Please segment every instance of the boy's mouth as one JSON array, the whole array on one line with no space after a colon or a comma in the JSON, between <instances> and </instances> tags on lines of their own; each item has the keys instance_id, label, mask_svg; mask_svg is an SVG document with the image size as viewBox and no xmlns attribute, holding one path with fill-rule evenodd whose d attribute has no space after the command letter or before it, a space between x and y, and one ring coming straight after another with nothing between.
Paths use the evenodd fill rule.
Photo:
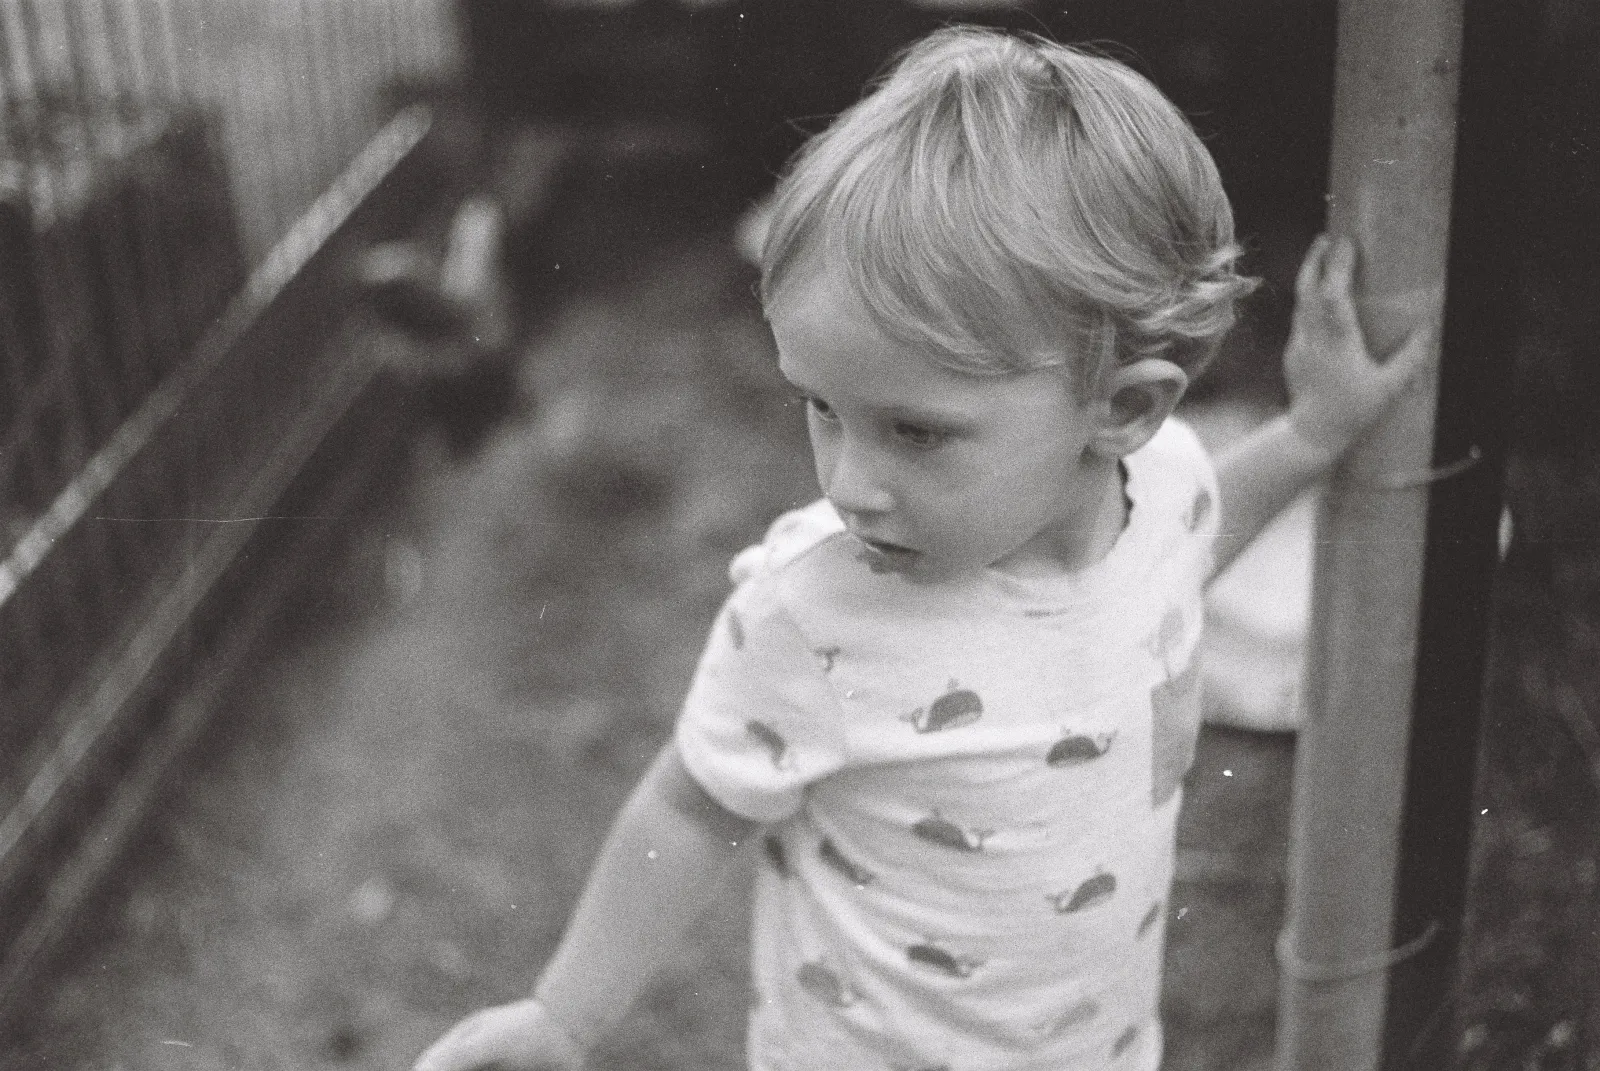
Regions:
<instances>
[{"instance_id":1,"label":"boy's mouth","mask_svg":"<svg viewBox=\"0 0 1600 1071\"><path fill-rule=\"evenodd\" d=\"M915 557L919 552L911 548L884 540L870 538L863 536L858 536L862 543L875 552L890 558L907 559Z\"/></svg>"}]
</instances>

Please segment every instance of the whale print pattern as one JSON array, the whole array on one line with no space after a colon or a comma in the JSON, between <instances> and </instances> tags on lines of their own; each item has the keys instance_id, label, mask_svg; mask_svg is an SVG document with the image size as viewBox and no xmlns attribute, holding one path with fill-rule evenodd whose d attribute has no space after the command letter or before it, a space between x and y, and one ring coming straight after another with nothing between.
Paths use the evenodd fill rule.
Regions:
<instances>
[{"instance_id":1,"label":"whale print pattern","mask_svg":"<svg viewBox=\"0 0 1600 1071\"><path fill-rule=\"evenodd\" d=\"M974 957L960 955L942 947L930 940L924 943L914 945L907 949L908 960L914 964L955 979L967 979L983 965L983 961Z\"/></svg>"},{"instance_id":2,"label":"whale print pattern","mask_svg":"<svg viewBox=\"0 0 1600 1071\"><path fill-rule=\"evenodd\" d=\"M1049 749L1046 756L1047 765L1058 768L1081 765L1107 754L1115 737L1115 732L1094 737L1069 732Z\"/></svg>"},{"instance_id":3,"label":"whale print pattern","mask_svg":"<svg viewBox=\"0 0 1600 1071\"><path fill-rule=\"evenodd\" d=\"M757 719L748 719L745 724L746 732L766 749L774 766L779 769L788 769L790 759L787 742L783 736L770 726Z\"/></svg>"},{"instance_id":4,"label":"whale print pattern","mask_svg":"<svg viewBox=\"0 0 1600 1071\"><path fill-rule=\"evenodd\" d=\"M1087 1025L1100 1015L1101 1007L1093 998L1084 998L1074 1003L1058 1014L1033 1025L1034 1033L1045 1039L1060 1036L1070 1031Z\"/></svg>"},{"instance_id":5,"label":"whale print pattern","mask_svg":"<svg viewBox=\"0 0 1600 1071\"><path fill-rule=\"evenodd\" d=\"M796 973L796 979L801 989L813 998L824 1004L837 1009L849 1008L856 1003L859 996L853 987L836 971L824 961L817 960L803 963Z\"/></svg>"},{"instance_id":6,"label":"whale print pattern","mask_svg":"<svg viewBox=\"0 0 1600 1071\"><path fill-rule=\"evenodd\" d=\"M746 643L746 634L738 612L730 606L726 612L725 620L730 641L735 650L743 650Z\"/></svg>"},{"instance_id":7,"label":"whale print pattern","mask_svg":"<svg viewBox=\"0 0 1600 1071\"><path fill-rule=\"evenodd\" d=\"M824 863L849 880L859 888L867 886L875 880L875 874L854 862L841 852L830 838L823 838L818 849L819 856Z\"/></svg>"},{"instance_id":8,"label":"whale print pattern","mask_svg":"<svg viewBox=\"0 0 1600 1071\"><path fill-rule=\"evenodd\" d=\"M1058 914L1066 914L1087 910L1107 901L1115 894L1117 883L1115 876L1109 873L1101 872L1087 879L1073 889L1046 895Z\"/></svg>"},{"instance_id":9,"label":"whale print pattern","mask_svg":"<svg viewBox=\"0 0 1600 1071\"><path fill-rule=\"evenodd\" d=\"M1112 1058L1118 1058L1130 1048L1138 1038L1139 1028L1135 1025L1129 1025L1116 1039L1112 1047Z\"/></svg>"},{"instance_id":10,"label":"whale print pattern","mask_svg":"<svg viewBox=\"0 0 1600 1071\"><path fill-rule=\"evenodd\" d=\"M924 840L963 852L978 852L982 850L984 841L995 832L989 829L967 829L941 816L935 811L911 825L911 833Z\"/></svg>"},{"instance_id":11,"label":"whale print pattern","mask_svg":"<svg viewBox=\"0 0 1600 1071\"><path fill-rule=\"evenodd\" d=\"M975 723L983 717L984 709L982 701L976 692L961 688L957 681L951 680L947 691L926 708L920 707L901 718L914 726L918 733L929 733L960 728Z\"/></svg>"},{"instance_id":12,"label":"whale print pattern","mask_svg":"<svg viewBox=\"0 0 1600 1071\"><path fill-rule=\"evenodd\" d=\"M1154 902L1141 920L1136 931L1136 937L1143 938L1159 920L1164 906L1161 901Z\"/></svg>"}]
</instances>

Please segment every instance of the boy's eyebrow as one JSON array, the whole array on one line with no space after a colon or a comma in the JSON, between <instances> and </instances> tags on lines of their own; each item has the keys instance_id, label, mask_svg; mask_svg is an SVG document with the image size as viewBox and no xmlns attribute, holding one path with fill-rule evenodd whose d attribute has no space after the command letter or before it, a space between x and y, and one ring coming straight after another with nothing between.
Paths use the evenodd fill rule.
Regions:
<instances>
[{"instance_id":1,"label":"boy's eyebrow","mask_svg":"<svg viewBox=\"0 0 1600 1071\"><path fill-rule=\"evenodd\" d=\"M959 430L971 424L975 415L963 408L945 408L934 405L907 403L897 404L888 402L870 405L872 409L890 417L944 426L954 430ZM779 363L777 369L779 376L786 385L800 394L810 396L816 394L811 389L793 379Z\"/></svg>"},{"instance_id":2,"label":"boy's eyebrow","mask_svg":"<svg viewBox=\"0 0 1600 1071\"><path fill-rule=\"evenodd\" d=\"M950 430L963 430L972 422L972 415L964 410L954 410L921 406L911 406L892 405L880 407L885 415L915 423L932 425Z\"/></svg>"},{"instance_id":3,"label":"boy's eyebrow","mask_svg":"<svg viewBox=\"0 0 1600 1071\"><path fill-rule=\"evenodd\" d=\"M970 424L973 418L972 414L964 410L944 408L924 405L884 403L868 405L870 409L888 417L942 426L958 430ZM813 392L780 372L781 379L791 388L803 395L811 396Z\"/></svg>"}]
</instances>

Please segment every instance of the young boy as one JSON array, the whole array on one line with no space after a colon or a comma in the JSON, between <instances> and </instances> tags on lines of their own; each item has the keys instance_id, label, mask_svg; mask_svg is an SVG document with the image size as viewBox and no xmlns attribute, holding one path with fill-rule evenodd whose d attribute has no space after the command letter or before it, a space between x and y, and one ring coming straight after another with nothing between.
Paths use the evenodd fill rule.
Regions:
<instances>
[{"instance_id":1,"label":"young boy","mask_svg":"<svg viewBox=\"0 0 1600 1071\"><path fill-rule=\"evenodd\" d=\"M564 939L529 999L469 1017L421 1057L416 1069L573 1068L666 956L741 843L759 841L748 1059L757 1071L1050 1071L1157 1068L1160 1060L1159 986L1175 820L1200 718L1195 666L1204 582L1307 484L1325 474L1421 368L1430 347L1419 337L1384 365L1369 358L1350 303L1351 246L1319 240L1301 270L1295 326L1285 360L1292 406L1212 467L1191 432L1168 416L1231 322L1235 302L1252 284L1236 274L1231 214L1210 158L1182 117L1149 83L1119 63L1039 40L951 28L913 48L885 83L804 150L780 188L763 258L763 298L785 375L804 399L823 501L785 516L732 566L737 586L715 625L674 735L619 817Z\"/></svg>"}]
</instances>

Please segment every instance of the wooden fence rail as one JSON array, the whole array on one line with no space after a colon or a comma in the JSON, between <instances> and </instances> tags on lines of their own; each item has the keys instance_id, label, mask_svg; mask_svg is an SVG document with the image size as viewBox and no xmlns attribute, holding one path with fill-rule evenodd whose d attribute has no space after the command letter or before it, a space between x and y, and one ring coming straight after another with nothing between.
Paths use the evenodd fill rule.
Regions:
<instances>
[{"instance_id":1,"label":"wooden fence rail","mask_svg":"<svg viewBox=\"0 0 1600 1071\"><path fill-rule=\"evenodd\" d=\"M450 0L0 0L0 944L0 1002L13 997L105 853L85 847L117 782L151 780L128 739L162 730L138 709L159 669L188 642L198 609L307 460L372 382L372 365L336 344L351 235L376 195L407 181L406 165L432 124L422 105L398 108L396 86L451 78L457 56ZM421 202L412 190L397 197L414 211Z\"/></svg>"}]
</instances>

